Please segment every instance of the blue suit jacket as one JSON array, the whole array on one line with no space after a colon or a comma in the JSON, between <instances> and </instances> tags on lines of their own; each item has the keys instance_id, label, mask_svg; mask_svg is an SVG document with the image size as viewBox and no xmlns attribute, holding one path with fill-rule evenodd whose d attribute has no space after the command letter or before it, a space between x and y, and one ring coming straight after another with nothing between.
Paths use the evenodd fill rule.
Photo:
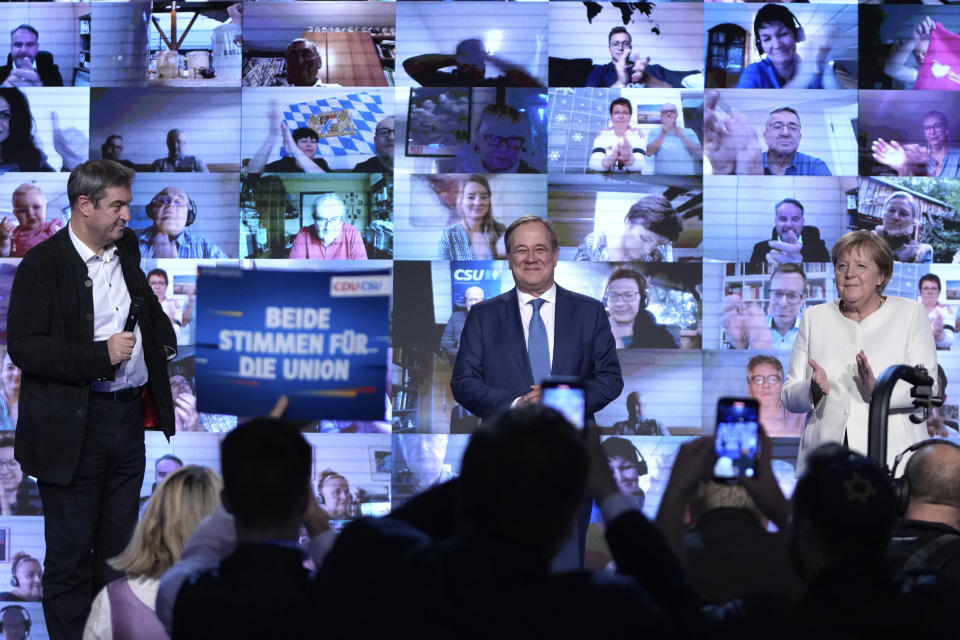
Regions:
<instances>
[{"instance_id":1,"label":"blue suit jacket","mask_svg":"<svg viewBox=\"0 0 960 640\"><path fill-rule=\"evenodd\" d=\"M528 356L518 304L516 288L492 299L474 305L466 318L451 382L454 398L474 415L486 418L508 408L515 399L528 393L534 382ZM621 394L623 382L615 344L605 309L598 300L557 287L552 374L559 376L576 376L584 382L586 389L587 420Z\"/></svg>"}]
</instances>

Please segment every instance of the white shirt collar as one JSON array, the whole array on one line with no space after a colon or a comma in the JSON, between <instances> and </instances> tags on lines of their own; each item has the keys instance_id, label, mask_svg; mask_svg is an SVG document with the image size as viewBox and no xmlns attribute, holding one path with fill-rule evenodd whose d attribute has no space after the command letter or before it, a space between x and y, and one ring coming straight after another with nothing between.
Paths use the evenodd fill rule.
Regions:
<instances>
[{"instance_id":1,"label":"white shirt collar","mask_svg":"<svg viewBox=\"0 0 960 640\"><path fill-rule=\"evenodd\" d=\"M539 297L554 305L556 301L557 286L554 282L550 288ZM517 289L518 300L521 306L526 304L537 297Z\"/></svg>"},{"instance_id":2,"label":"white shirt collar","mask_svg":"<svg viewBox=\"0 0 960 640\"><path fill-rule=\"evenodd\" d=\"M102 256L100 256L82 241L75 233L72 227L72 224L68 223L68 233L75 249L86 265L89 261L94 257L106 263L111 261L115 255L117 250L116 244L112 243L106 247Z\"/></svg>"}]
</instances>

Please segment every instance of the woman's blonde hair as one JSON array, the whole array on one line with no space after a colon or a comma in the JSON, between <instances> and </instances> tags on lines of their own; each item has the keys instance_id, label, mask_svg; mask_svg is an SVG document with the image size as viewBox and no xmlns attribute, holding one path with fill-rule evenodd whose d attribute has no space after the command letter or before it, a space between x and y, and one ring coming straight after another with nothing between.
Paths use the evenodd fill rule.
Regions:
<instances>
[{"instance_id":1,"label":"woman's blonde hair","mask_svg":"<svg viewBox=\"0 0 960 640\"><path fill-rule=\"evenodd\" d=\"M169 474L156 488L148 503L145 513L135 528L131 541L122 553L107 561L111 566L131 577L160 578L167 569L180 560L184 544L202 519L214 511L220 501L220 494L223 484L219 475L210 468L196 465L187 465Z\"/></svg>"}]
</instances>

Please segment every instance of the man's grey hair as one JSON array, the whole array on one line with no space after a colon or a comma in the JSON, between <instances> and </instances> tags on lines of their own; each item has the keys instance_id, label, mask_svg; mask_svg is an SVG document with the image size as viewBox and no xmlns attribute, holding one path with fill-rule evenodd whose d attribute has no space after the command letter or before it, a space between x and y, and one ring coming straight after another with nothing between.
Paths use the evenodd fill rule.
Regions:
<instances>
[{"instance_id":1,"label":"man's grey hair","mask_svg":"<svg viewBox=\"0 0 960 640\"><path fill-rule=\"evenodd\" d=\"M106 159L98 159L84 162L73 169L68 180L67 189L70 206L74 208L80 196L86 196L97 208L107 189L113 187L120 187L129 189L135 176L135 171L114 161Z\"/></svg>"},{"instance_id":2,"label":"man's grey hair","mask_svg":"<svg viewBox=\"0 0 960 640\"><path fill-rule=\"evenodd\" d=\"M314 201L312 208L314 215L327 201L334 201L339 204L345 213L346 209L344 202L337 194L331 192L320 195Z\"/></svg>"}]
</instances>

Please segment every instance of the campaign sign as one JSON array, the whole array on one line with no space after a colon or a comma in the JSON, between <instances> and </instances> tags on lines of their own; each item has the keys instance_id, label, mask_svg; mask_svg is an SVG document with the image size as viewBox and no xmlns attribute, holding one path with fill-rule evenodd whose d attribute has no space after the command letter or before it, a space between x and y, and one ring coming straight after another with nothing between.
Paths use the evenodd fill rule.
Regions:
<instances>
[{"instance_id":1,"label":"campaign sign","mask_svg":"<svg viewBox=\"0 0 960 640\"><path fill-rule=\"evenodd\" d=\"M200 267L198 275L196 373L199 411L250 416L265 416L282 393L291 399L286 417L299 420L330 419L383 420L389 339L389 302L392 285L392 270L344 272L243 270L238 268Z\"/></svg>"}]
</instances>

